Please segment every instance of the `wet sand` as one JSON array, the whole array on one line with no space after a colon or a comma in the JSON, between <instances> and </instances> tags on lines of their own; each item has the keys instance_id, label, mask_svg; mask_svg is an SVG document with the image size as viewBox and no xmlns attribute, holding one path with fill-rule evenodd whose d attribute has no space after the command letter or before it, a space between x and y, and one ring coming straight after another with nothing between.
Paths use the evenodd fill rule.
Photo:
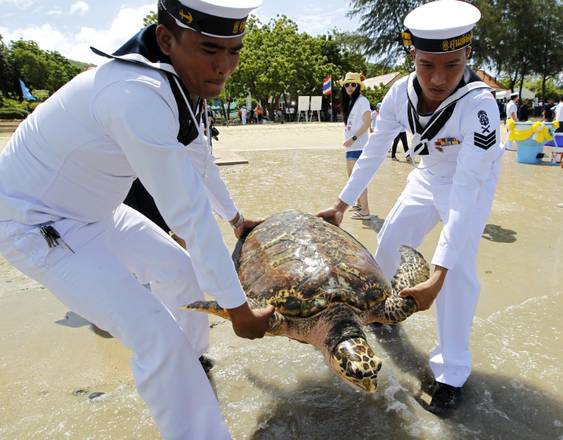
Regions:
<instances>
[{"instance_id":1,"label":"wet sand","mask_svg":"<svg viewBox=\"0 0 563 440\"><path fill-rule=\"evenodd\" d=\"M517 164L514 151L505 153L497 195L481 245L478 268L482 289L472 340L474 372L466 386L466 404L446 421L424 411L414 398L427 374L426 357L435 342L433 310L416 314L399 326L371 328L370 340L384 363L378 392L369 396L356 391L334 378L315 349L280 337L247 342L234 336L229 323L212 318L210 356L217 361L212 376L224 415L234 439L368 439L372 438L423 439L561 439L563 435L563 364L561 313L563 309L563 209L555 205L563 202L562 169L551 166ZM115 340L100 338L42 287L17 272L0 259L0 439L159 439L146 407L136 393L129 367L129 352ZM295 208L314 213L331 205L346 180L341 125L314 123L236 127L222 127L218 148L238 153L250 163L220 168L240 209L249 217L261 217L284 209ZM373 251L376 247L376 233L403 186L411 165L387 160L369 186L369 199L373 220L363 222L346 218L342 225ZM419 250L430 260L439 234L439 226L427 238ZM227 224L220 226L230 249L236 241ZM8 137L0 132L0 148Z\"/></svg>"}]
</instances>

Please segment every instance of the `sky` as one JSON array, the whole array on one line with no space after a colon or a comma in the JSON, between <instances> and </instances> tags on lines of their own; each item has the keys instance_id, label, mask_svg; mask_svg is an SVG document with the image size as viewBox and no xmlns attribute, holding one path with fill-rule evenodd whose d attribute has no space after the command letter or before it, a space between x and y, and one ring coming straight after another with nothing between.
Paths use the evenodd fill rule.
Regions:
<instances>
[{"instance_id":1,"label":"sky","mask_svg":"<svg viewBox=\"0 0 563 440\"><path fill-rule=\"evenodd\" d=\"M90 51L89 47L93 46L104 51L112 52L118 48L141 28L143 18L149 13L156 10L157 0L0 0L0 33L5 43L18 39L33 40L44 50L57 51L69 59L97 64L105 61ZM360 20L348 18L349 0L264 0L264 4L255 13L262 22L267 22L278 15L286 15L298 24L300 31L315 35L329 32L334 28L344 31L355 31Z\"/></svg>"}]
</instances>

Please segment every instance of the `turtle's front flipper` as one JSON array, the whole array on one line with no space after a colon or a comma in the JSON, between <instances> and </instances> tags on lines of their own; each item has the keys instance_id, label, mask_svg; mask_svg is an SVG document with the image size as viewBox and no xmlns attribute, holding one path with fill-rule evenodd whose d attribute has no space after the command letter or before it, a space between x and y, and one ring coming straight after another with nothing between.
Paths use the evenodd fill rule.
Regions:
<instances>
[{"instance_id":1,"label":"turtle's front flipper","mask_svg":"<svg viewBox=\"0 0 563 440\"><path fill-rule=\"evenodd\" d=\"M365 312L362 316L362 323L365 325L373 323L392 324L403 321L418 310L418 307L414 298L409 296L404 298L393 292L384 302L373 310Z\"/></svg>"},{"instance_id":2,"label":"turtle's front flipper","mask_svg":"<svg viewBox=\"0 0 563 440\"><path fill-rule=\"evenodd\" d=\"M215 315L225 319L230 320L230 314L215 301L198 301L181 307L180 309L200 312ZM267 333L271 335L287 335L287 331L288 323L286 318L281 313L275 312L269 319L269 328Z\"/></svg>"}]
</instances>

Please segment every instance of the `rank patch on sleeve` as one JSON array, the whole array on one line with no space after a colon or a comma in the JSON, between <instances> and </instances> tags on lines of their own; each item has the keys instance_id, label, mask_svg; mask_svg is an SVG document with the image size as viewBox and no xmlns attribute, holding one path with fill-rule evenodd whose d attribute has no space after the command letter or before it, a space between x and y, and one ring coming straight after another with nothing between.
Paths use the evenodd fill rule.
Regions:
<instances>
[{"instance_id":1,"label":"rank patch on sleeve","mask_svg":"<svg viewBox=\"0 0 563 440\"><path fill-rule=\"evenodd\" d=\"M484 110L480 110L477 115L480 123L481 125L481 129L483 134L488 133L490 133L490 124L489 119L487 114Z\"/></svg>"},{"instance_id":2,"label":"rank patch on sleeve","mask_svg":"<svg viewBox=\"0 0 563 440\"><path fill-rule=\"evenodd\" d=\"M496 131L494 131L488 135L484 135L476 132L474 134L474 145L485 150L487 150L492 146L496 144Z\"/></svg>"}]
</instances>

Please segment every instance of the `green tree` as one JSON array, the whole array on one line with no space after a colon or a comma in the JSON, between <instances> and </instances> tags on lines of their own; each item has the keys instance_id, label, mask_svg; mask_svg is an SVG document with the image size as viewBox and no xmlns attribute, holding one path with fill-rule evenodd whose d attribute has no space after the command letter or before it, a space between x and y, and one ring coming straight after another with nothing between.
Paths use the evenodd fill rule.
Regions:
<instances>
[{"instance_id":1,"label":"green tree","mask_svg":"<svg viewBox=\"0 0 563 440\"><path fill-rule=\"evenodd\" d=\"M367 98L372 106L376 106L376 104L382 102L385 96L390 88L383 85L381 85L373 88L365 89L364 94Z\"/></svg>"},{"instance_id":2,"label":"green tree","mask_svg":"<svg viewBox=\"0 0 563 440\"><path fill-rule=\"evenodd\" d=\"M392 64L403 63L407 54L402 44L402 40L400 34L404 28L403 21L406 15L413 9L424 2L421 0L351 0L351 7L350 16L359 17L361 21L360 29L360 33L364 38L363 47L367 55L373 56L385 64Z\"/></svg>"},{"instance_id":3,"label":"green tree","mask_svg":"<svg viewBox=\"0 0 563 440\"><path fill-rule=\"evenodd\" d=\"M157 18L158 20L157 13L155 12L151 12L146 16L145 16L143 20L143 24L144 26L148 26L152 24L157 24Z\"/></svg>"},{"instance_id":4,"label":"green tree","mask_svg":"<svg viewBox=\"0 0 563 440\"><path fill-rule=\"evenodd\" d=\"M49 64L44 52L39 47L36 42L30 41L19 40L11 43L11 52L15 68L21 79L25 81L28 86L32 88L44 89L48 89Z\"/></svg>"},{"instance_id":5,"label":"green tree","mask_svg":"<svg viewBox=\"0 0 563 440\"><path fill-rule=\"evenodd\" d=\"M15 69L28 86L33 89L44 89L53 92L69 81L81 71L80 65L69 60L57 52L44 51L40 49L36 42L30 41L19 40L12 43L11 48L11 55L13 59Z\"/></svg>"},{"instance_id":6,"label":"green tree","mask_svg":"<svg viewBox=\"0 0 563 440\"><path fill-rule=\"evenodd\" d=\"M558 34L563 27L563 8L559 0L476 0L475 3L482 12L482 18L477 26L476 37L474 44L475 56L478 63L493 66L497 76L502 74L508 77L508 86L512 91L519 86L521 90L527 76L539 75L544 83L540 96L545 96L545 82L562 71L563 65L563 42Z\"/></svg>"},{"instance_id":7,"label":"green tree","mask_svg":"<svg viewBox=\"0 0 563 440\"><path fill-rule=\"evenodd\" d=\"M4 97L14 96L18 94L19 87L11 53L9 48L4 43L2 40L2 36L0 34L0 92ZM1 101L0 105L2 105Z\"/></svg>"},{"instance_id":8,"label":"green tree","mask_svg":"<svg viewBox=\"0 0 563 440\"><path fill-rule=\"evenodd\" d=\"M297 26L293 21L284 16L279 16L263 26L258 20L249 20L239 67L232 77L229 85L231 93L236 96L245 96L249 94L257 98L266 109L271 113L272 108L278 104L281 99L288 103L290 96L320 94L324 76L328 74L334 74L337 70L336 66L332 65L323 54L321 40L304 33L299 33Z\"/></svg>"},{"instance_id":9,"label":"green tree","mask_svg":"<svg viewBox=\"0 0 563 440\"><path fill-rule=\"evenodd\" d=\"M541 30L538 34L537 49L533 71L538 74L541 79L541 92L538 94L544 99L548 99L548 81L561 74L563 70L563 40L561 36L561 29L563 29L563 7L560 0L540 0L539 9L541 14L538 18L538 24Z\"/></svg>"}]
</instances>

